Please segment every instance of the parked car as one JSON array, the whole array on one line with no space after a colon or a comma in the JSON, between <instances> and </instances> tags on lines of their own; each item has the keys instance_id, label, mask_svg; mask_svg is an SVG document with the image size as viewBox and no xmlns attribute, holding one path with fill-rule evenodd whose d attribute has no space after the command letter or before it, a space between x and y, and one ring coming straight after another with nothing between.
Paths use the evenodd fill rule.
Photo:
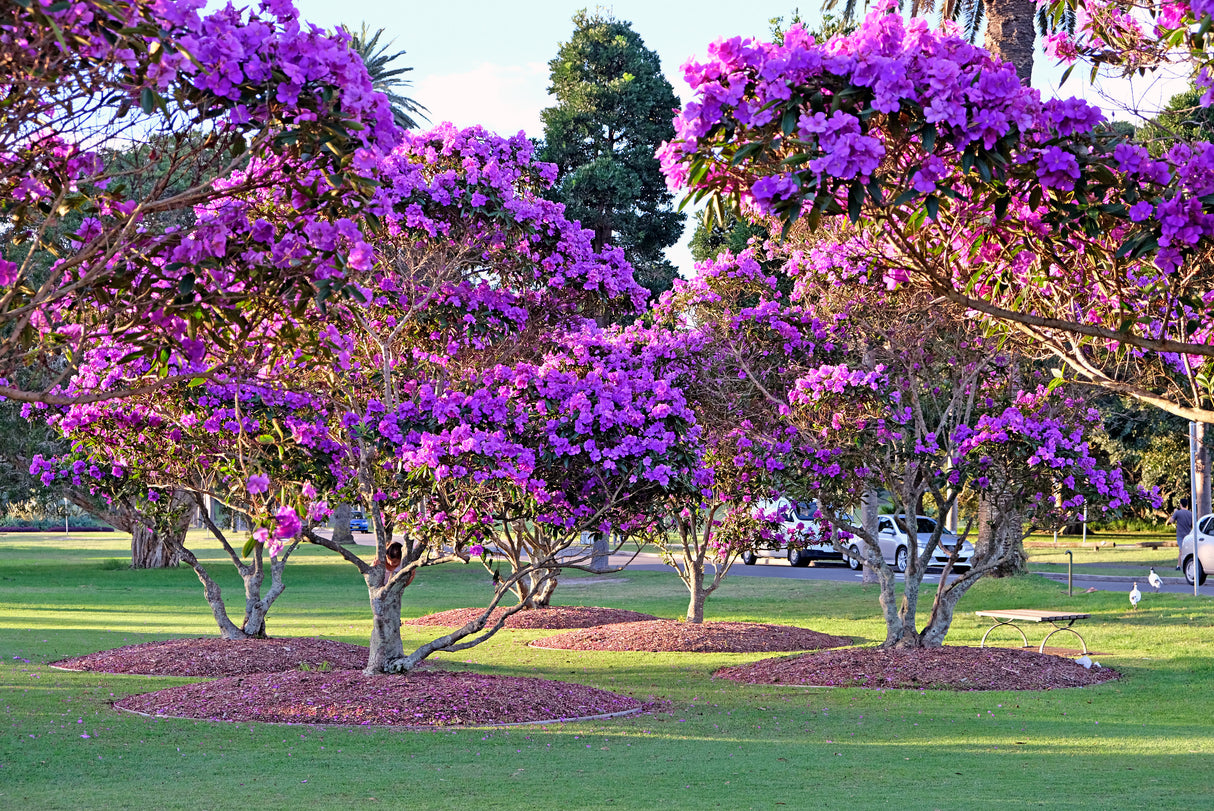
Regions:
<instances>
[{"instance_id":1,"label":"parked car","mask_svg":"<svg viewBox=\"0 0 1214 811\"><path fill-rule=\"evenodd\" d=\"M903 516L881 515L878 519L878 542L883 560L898 572L905 572L908 566L910 550L909 540ZM927 564L927 568L943 568L959 541L958 536L945 528L941 533L938 544ZM936 520L927 516L916 516L916 554L922 554L936 529ZM969 541L963 541L953 569L969 569L974 552L974 546ZM856 537L849 546L848 566L854 570L862 566L863 541Z\"/></svg>"},{"instance_id":2,"label":"parked car","mask_svg":"<svg viewBox=\"0 0 1214 811\"><path fill-rule=\"evenodd\" d=\"M363 511L359 510L351 510L349 524L349 528L351 532L369 532L369 523Z\"/></svg>"},{"instance_id":3,"label":"parked car","mask_svg":"<svg viewBox=\"0 0 1214 811\"><path fill-rule=\"evenodd\" d=\"M744 565L754 565L759 557L786 558L792 566L804 567L814 560L843 560L843 555L835 549L830 541L822 538L822 528L826 524L817 517L817 504L809 501L795 501L782 497L774 501L759 502L754 509L755 514L778 515L782 526L793 539L786 545L776 543L760 544L753 549L744 552L739 556Z\"/></svg>"},{"instance_id":4,"label":"parked car","mask_svg":"<svg viewBox=\"0 0 1214 811\"><path fill-rule=\"evenodd\" d=\"M1182 568L1187 582L1192 585L1196 577L1199 585L1204 584L1208 572L1214 569L1214 514L1207 514L1198 520L1194 531L1189 533L1181 542L1179 554ZM1196 564L1194 558L1193 551L1195 534L1197 545Z\"/></svg>"}]
</instances>

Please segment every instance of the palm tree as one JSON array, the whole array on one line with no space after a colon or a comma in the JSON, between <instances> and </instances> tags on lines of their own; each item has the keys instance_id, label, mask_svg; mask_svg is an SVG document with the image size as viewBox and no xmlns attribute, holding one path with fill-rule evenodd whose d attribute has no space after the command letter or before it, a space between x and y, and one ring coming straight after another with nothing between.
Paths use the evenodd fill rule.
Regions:
<instances>
[{"instance_id":1,"label":"palm tree","mask_svg":"<svg viewBox=\"0 0 1214 811\"><path fill-rule=\"evenodd\" d=\"M399 77L413 70L413 67L392 67L393 62L406 54L405 50L388 53L395 39L380 46L379 42L386 29L379 28L372 35L365 21L358 32L341 26L351 37L351 47L362 59L372 80L374 89L385 94L392 106L395 122L402 128L417 128L419 123L414 116L427 121L427 108L397 91L411 86L411 81Z\"/></svg>"},{"instance_id":2,"label":"palm tree","mask_svg":"<svg viewBox=\"0 0 1214 811\"><path fill-rule=\"evenodd\" d=\"M1071 30L1074 24L1073 13L1069 13L1060 20L1055 20L1044 6L1038 11L1035 0L939 0L909 0L909 12L911 16L926 16L938 11L941 19L956 21L968 42L976 43L980 33L985 32L983 47L1013 64L1022 83L1027 87L1030 83L1034 58L1034 44L1038 29L1044 33L1061 29ZM853 20L857 15L859 0L824 0L823 9L830 10L842 4L842 20ZM906 6L906 0L900 0L900 7Z\"/></svg>"}]
</instances>

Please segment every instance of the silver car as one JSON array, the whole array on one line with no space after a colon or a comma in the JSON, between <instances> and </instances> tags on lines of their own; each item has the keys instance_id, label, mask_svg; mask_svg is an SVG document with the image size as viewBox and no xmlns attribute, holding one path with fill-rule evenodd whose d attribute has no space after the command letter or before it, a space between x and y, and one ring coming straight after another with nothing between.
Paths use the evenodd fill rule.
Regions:
<instances>
[{"instance_id":1,"label":"silver car","mask_svg":"<svg viewBox=\"0 0 1214 811\"><path fill-rule=\"evenodd\" d=\"M1183 571L1187 582L1192 585L1196 576L1199 585L1204 583L1208 572L1214 569L1214 514L1208 514L1197 520L1195 532L1190 532L1181 543L1179 555ZM1193 551L1195 533L1197 542L1197 563L1195 565Z\"/></svg>"},{"instance_id":2,"label":"silver car","mask_svg":"<svg viewBox=\"0 0 1214 811\"><path fill-rule=\"evenodd\" d=\"M882 558L898 572L905 572L909 564L910 545L907 533L902 525L905 521L901 516L881 515L878 519L878 541ZM938 544L927 564L927 568L943 568L948 561L952 551L959 542L958 536L945 528L941 533ZM936 520L927 516L916 516L916 540L917 554L922 554L936 529ZM969 541L963 541L953 569L969 569L975 548ZM856 537L849 550L848 564L853 569L859 569L862 564L860 545L862 541Z\"/></svg>"}]
</instances>

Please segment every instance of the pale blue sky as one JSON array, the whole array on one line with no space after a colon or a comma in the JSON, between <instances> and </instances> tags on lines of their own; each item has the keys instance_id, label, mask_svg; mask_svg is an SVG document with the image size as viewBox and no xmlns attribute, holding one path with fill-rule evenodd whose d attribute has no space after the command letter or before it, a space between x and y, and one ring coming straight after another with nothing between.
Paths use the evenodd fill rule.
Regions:
<instances>
[{"instance_id":1,"label":"pale blue sky","mask_svg":"<svg viewBox=\"0 0 1214 811\"><path fill-rule=\"evenodd\" d=\"M397 48L408 51L403 63L413 67L411 96L430 109L432 122L451 121L461 126L479 124L505 135L523 130L535 138L543 134L538 113L549 105L547 63L572 32L572 15L581 8L596 8L583 0L432 0L426 3L395 0L295 0L303 18L328 28L343 23L356 29L364 20L372 30L383 27ZM617 18L631 22L648 47L657 52L676 93L686 101L690 95L679 68L690 57L704 58L709 43L724 36L769 36L770 17L789 16L798 5L795 0L621 0L600 5ZM1115 106L1086 84L1086 74L1079 68L1062 90L1056 86L1061 71L1044 66L1039 58L1033 84L1045 95L1084 96L1108 110ZM1161 95L1166 98L1179 89L1175 81L1164 85L1147 78L1132 88L1125 83L1105 83L1121 105L1155 108ZM684 240L667 255L687 275L693 270L686 244L692 229L690 223ZM820 0L798 4L808 19L820 9Z\"/></svg>"}]
</instances>

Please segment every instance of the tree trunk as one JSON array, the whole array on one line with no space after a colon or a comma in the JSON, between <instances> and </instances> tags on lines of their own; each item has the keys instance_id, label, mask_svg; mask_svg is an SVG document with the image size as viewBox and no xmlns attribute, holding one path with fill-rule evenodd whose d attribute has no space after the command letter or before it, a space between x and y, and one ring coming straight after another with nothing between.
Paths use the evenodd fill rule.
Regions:
<instances>
[{"instance_id":1,"label":"tree trunk","mask_svg":"<svg viewBox=\"0 0 1214 811\"><path fill-rule=\"evenodd\" d=\"M401 627L401 592L382 588L370 587L370 598L373 620L367 665L364 672L369 675L379 673L392 672L404 658L403 645L400 631ZM374 570L368 577L375 577L379 576Z\"/></svg>"},{"instance_id":2,"label":"tree trunk","mask_svg":"<svg viewBox=\"0 0 1214 811\"><path fill-rule=\"evenodd\" d=\"M543 609L549 607L551 598L557 584L556 572L552 572L546 580L539 579L542 572L530 578L531 585L526 602L529 609ZM538 579L539 585L534 585Z\"/></svg>"},{"instance_id":3,"label":"tree trunk","mask_svg":"<svg viewBox=\"0 0 1214 811\"><path fill-rule=\"evenodd\" d=\"M704 620L704 610L707 594L703 586L704 575L702 566L689 566L687 585L690 593L690 599L685 622L692 624L702 624Z\"/></svg>"},{"instance_id":4,"label":"tree trunk","mask_svg":"<svg viewBox=\"0 0 1214 811\"><path fill-rule=\"evenodd\" d=\"M601 532L595 532L593 538L592 555L590 569L595 572L601 572L606 571L609 567L609 538Z\"/></svg>"},{"instance_id":5,"label":"tree trunk","mask_svg":"<svg viewBox=\"0 0 1214 811\"><path fill-rule=\"evenodd\" d=\"M876 538L878 534L879 501L876 492L871 489L867 489L862 497L861 506L861 525L871 538ZM874 584L879 582L877 574L865 555L862 564L862 572L861 581L862 585Z\"/></svg>"},{"instance_id":6,"label":"tree trunk","mask_svg":"<svg viewBox=\"0 0 1214 811\"><path fill-rule=\"evenodd\" d=\"M190 551L182 548L182 558L195 572L204 589L204 595L211 609L218 626L222 638L227 640L242 639L247 636L242 629L236 627L227 614L220 587L210 576L206 570Z\"/></svg>"},{"instance_id":7,"label":"tree trunk","mask_svg":"<svg viewBox=\"0 0 1214 811\"><path fill-rule=\"evenodd\" d=\"M350 525L351 505L340 503L336 505L333 514L333 540L337 543L345 545L353 544L353 536L350 530Z\"/></svg>"},{"instance_id":8,"label":"tree trunk","mask_svg":"<svg viewBox=\"0 0 1214 811\"><path fill-rule=\"evenodd\" d=\"M1009 509L1001 521L995 522L995 510L990 500L993 497L985 493L979 493L977 525L978 533L976 549L1010 549L1009 553L989 575L993 577L1007 577L1027 574L1027 554L1024 547L1021 514L1019 510ZM999 533L998 537L994 537L994 533Z\"/></svg>"},{"instance_id":9,"label":"tree trunk","mask_svg":"<svg viewBox=\"0 0 1214 811\"><path fill-rule=\"evenodd\" d=\"M1036 33L1035 25L1036 3L1032 0L985 0L986 22L985 47L994 54L1013 64L1021 84L1027 87L1031 85Z\"/></svg>"},{"instance_id":10,"label":"tree trunk","mask_svg":"<svg viewBox=\"0 0 1214 811\"><path fill-rule=\"evenodd\" d=\"M896 600L894 572L884 565L875 570L879 587L879 602L886 625L887 631L886 639L878 647L887 648L900 646L906 634L906 628Z\"/></svg>"},{"instance_id":11,"label":"tree trunk","mask_svg":"<svg viewBox=\"0 0 1214 811\"><path fill-rule=\"evenodd\" d=\"M133 569L155 569L176 567L182 561L171 544L153 529L136 521L131 526L131 564ZM184 538L185 530L181 529L179 533L180 538Z\"/></svg>"}]
</instances>

